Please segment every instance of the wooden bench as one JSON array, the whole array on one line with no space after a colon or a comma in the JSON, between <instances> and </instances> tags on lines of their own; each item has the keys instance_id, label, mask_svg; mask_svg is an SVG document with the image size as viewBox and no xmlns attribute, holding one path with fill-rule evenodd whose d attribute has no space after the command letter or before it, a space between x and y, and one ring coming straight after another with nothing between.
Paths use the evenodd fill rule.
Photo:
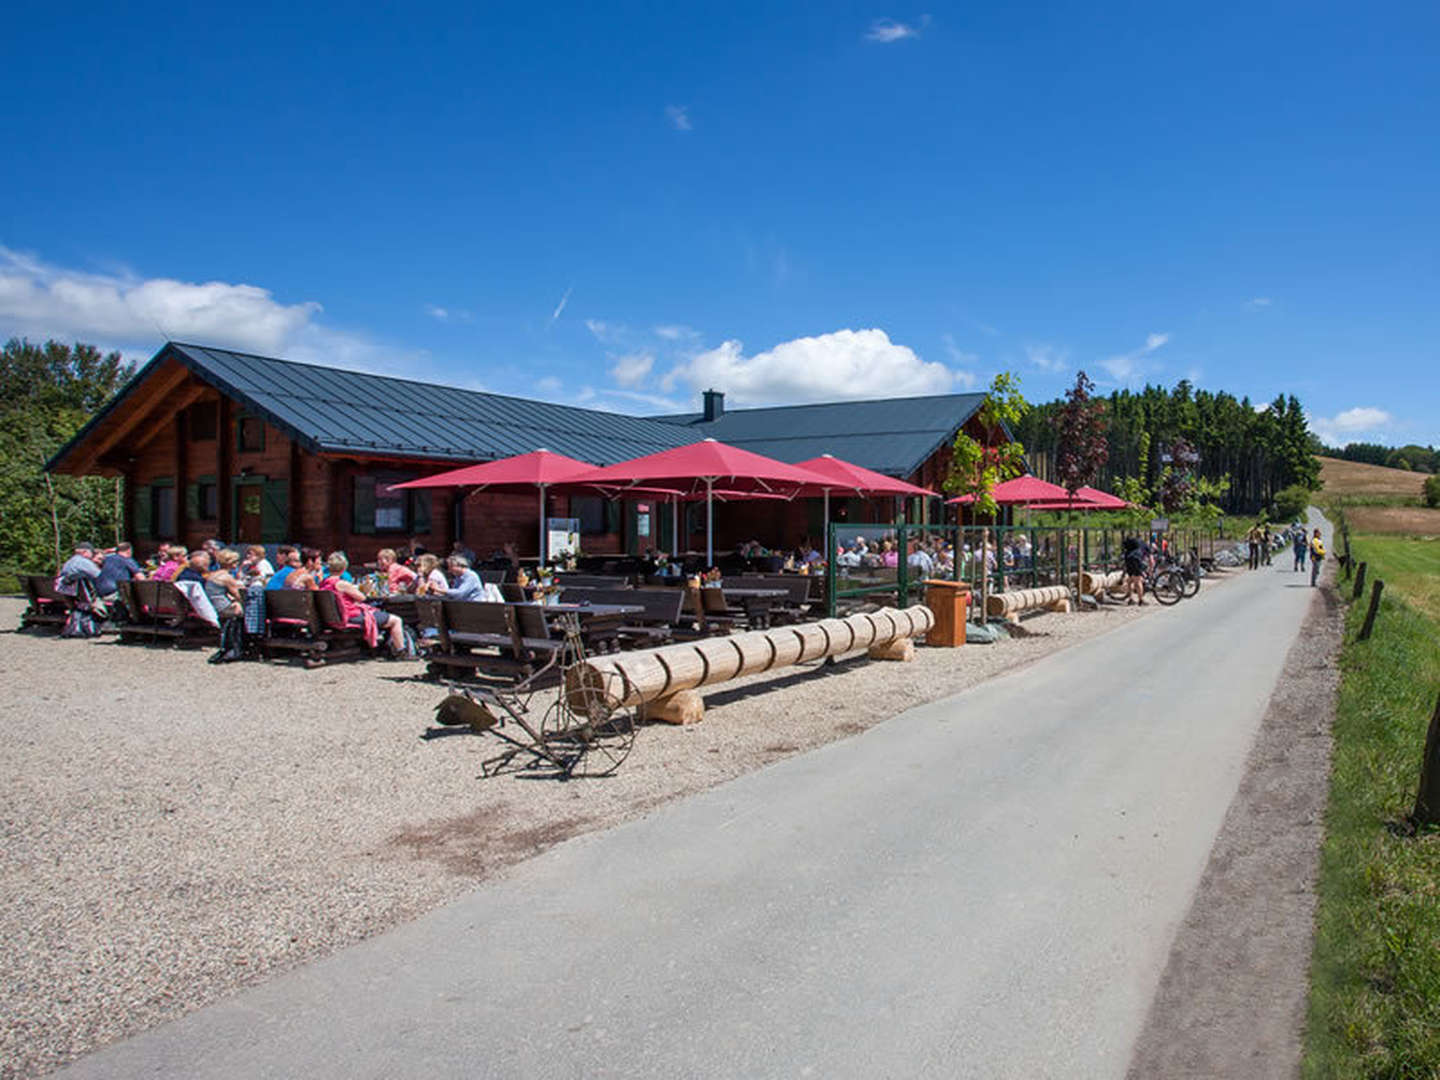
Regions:
<instances>
[{"instance_id":1,"label":"wooden bench","mask_svg":"<svg viewBox=\"0 0 1440 1080\"><path fill-rule=\"evenodd\" d=\"M261 641L261 653L270 660L277 654L299 656L307 667L317 667L332 661L357 659L367 655L363 627L346 625L335 593L323 590L280 589L265 591L265 634Z\"/></svg>"},{"instance_id":2,"label":"wooden bench","mask_svg":"<svg viewBox=\"0 0 1440 1080\"><path fill-rule=\"evenodd\" d=\"M188 599L173 583L166 581L140 580L117 583L118 592L127 610L127 618L117 627L120 640L127 643L167 641L175 645L211 645L218 640L219 632L216 627L195 615Z\"/></svg>"},{"instance_id":3,"label":"wooden bench","mask_svg":"<svg viewBox=\"0 0 1440 1080\"><path fill-rule=\"evenodd\" d=\"M1013 590L989 595L986 601L986 616L1000 616L1012 623L1018 623L1021 614L1037 610L1044 610L1068 613L1071 609L1070 589L1062 584L1028 589Z\"/></svg>"},{"instance_id":4,"label":"wooden bench","mask_svg":"<svg viewBox=\"0 0 1440 1080\"><path fill-rule=\"evenodd\" d=\"M563 638L554 636L539 606L477 601L456 601L422 598L417 601L417 619L423 639L432 643L427 655L427 671L433 675L461 676L481 674L522 680L530 677L563 647Z\"/></svg>"},{"instance_id":5,"label":"wooden bench","mask_svg":"<svg viewBox=\"0 0 1440 1080\"><path fill-rule=\"evenodd\" d=\"M54 578L46 575L23 575L22 582L29 605L22 614L20 629L53 627L58 630L63 628L72 606L72 599L55 589Z\"/></svg>"},{"instance_id":6,"label":"wooden bench","mask_svg":"<svg viewBox=\"0 0 1440 1080\"><path fill-rule=\"evenodd\" d=\"M1107 571L1095 571L1083 571L1079 576L1079 594L1095 597L1099 601L1112 590L1118 588L1124 581L1124 572L1119 570Z\"/></svg>"}]
</instances>

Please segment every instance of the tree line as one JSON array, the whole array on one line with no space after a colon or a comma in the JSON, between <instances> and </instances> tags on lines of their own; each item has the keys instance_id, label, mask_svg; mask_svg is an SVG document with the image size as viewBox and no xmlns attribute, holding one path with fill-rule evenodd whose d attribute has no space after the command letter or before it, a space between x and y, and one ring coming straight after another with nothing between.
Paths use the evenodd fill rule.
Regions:
<instances>
[{"instance_id":1,"label":"tree line","mask_svg":"<svg viewBox=\"0 0 1440 1080\"><path fill-rule=\"evenodd\" d=\"M1421 446L1416 444L1394 447L1373 443L1356 443L1352 442L1343 447L1324 447L1322 453L1326 456L1384 467L1430 473L1440 472L1440 451L1433 446Z\"/></svg>"},{"instance_id":2,"label":"tree line","mask_svg":"<svg viewBox=\"0 0 1440 1080\"><path fill-rule=\"evenodd\" d=\"M120 531L122 493L118 479L47 475L43 465L133 376L136 367L117 352L105 354L88 344L68 345L51 339L42 345L11 338L0 353L0 570L10 573L53 569L57 555L81 540L113 544Z\"/></svg>"},{"instance_id":3,"label":"tree line","mask_svg":"<svg viewBox=\"0 0 1440 1080\"><path fill-rule=\"evenodd\" d=\"M1171 389L1149 385L1139 391L1119 390L1103 399L1104 438L1108 452L1098 473L1097 486L1117 492L1129 479L1145 490L1157 491L1182 471L1213 494L1216 503L1229 512L1252 513L1271 505L1280 491L1295 486L1314 491L1319 485L1318 442L1309 431L1301 404L1294 395L1281 395L1267 405L1257 406L1249 398L1197 389L1186 379ZM1034 471L1044 479L1058 480L1065 400L1032 405L1015 427L1014 434L1025 447Z\"/></svg>"}]
</instances>

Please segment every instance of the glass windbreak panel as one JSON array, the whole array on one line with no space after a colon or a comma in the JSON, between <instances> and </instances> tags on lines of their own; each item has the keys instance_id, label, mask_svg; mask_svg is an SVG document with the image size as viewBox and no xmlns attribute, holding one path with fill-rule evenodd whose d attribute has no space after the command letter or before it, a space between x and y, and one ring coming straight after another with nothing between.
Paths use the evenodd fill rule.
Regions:
<instances>
[{"instance_id":1,"label":"glass windbreak panel","mask_svg":"<svg viewBox=\"0 0 1440 1080\"><path fill-rule=\"evenodd\" d=\"M896 531L892 526L876 524L864 525L849 525L837 524L831 526L835 543L838 588L845 589L892 585L896 582L900 556Z\"/></svg>"}]
</instances>

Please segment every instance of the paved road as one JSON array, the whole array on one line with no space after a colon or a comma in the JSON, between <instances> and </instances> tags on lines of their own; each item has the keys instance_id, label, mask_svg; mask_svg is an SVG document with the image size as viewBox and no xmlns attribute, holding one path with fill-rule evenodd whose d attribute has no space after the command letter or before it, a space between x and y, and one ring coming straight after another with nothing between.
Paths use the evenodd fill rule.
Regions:
<instances>
[{"instance_id":1,"label":"paved road","mask_svg":"<svg viewBox=\"0 0 1440 1080\"><path fill-rule=\"evenodd\" d=\"M1284 559L1273 566L955 697L915 709L866 732L666 807L639 822L570 842L421 920L82 1060L65 1075L77 1077L742 1077L1120 1077L1280 669L1312 593Z\"/></svg>"}]
</instances>

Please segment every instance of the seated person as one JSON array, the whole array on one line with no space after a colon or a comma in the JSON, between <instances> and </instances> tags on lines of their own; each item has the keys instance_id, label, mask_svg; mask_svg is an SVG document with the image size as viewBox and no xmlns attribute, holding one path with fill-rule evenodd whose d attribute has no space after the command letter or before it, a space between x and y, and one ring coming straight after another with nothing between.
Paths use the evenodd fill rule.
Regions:
<instances>
[{"instance_id":1,"label":"seated person","mask_svg":"<svg viewBox=\"0 0 1440 1080\"><path fill-rule=\"evenodd\" d=\"M282 544L277 549L278 568L268 579L265 583L265 588L277 590L285 587L288 578L301 566L300 551L292 545Z\"/></svg>"},{"instance_id":2,"label":"seated person","mask_svg":"<svg viewBox=\"0 0 1440 1080\"><path fill-rule=\"evenodd\" d=\"M400 656L405 653L404 626L402 620L381 609L370 607L358 586L347 580L348 559L342 552L333 552L326 561L326 576L319 586L319 590L334 592L347 626L364 626L367 613L373 615L375 627L386 634L392 655Z\"/></svg>"},{"instance_id":3,"label":"seated person","mask_svg":"<svg viewBox=\"0 0 1440 1080\"><path fill-rule=\"evenodd\" d=\"M120 542L114 551L105 555L96 584L97 594L102 597L108 597L118 592L118 584L122 581L143 579L143 570L134 559L132 545L128 542Z\"/></svg>"},{"instance_id":4,"label":"seated person","mask_svg":"<svg viewBox=\"0 0 1440 1080\"><path fill-rule=\"evenodd\" d=\"M416 572L398 561L396 552L392 549L384 548L377 553L377 568L379 573L384 576L389 593L394 594L414 592L418 578Z\"/></svg>"},{"instance_id":5,"label":"seated person","mask_svg":"<svg viewBox=\"0 0 1440 1080\"><path fill-rule=\"evenodd\" d=\"M185 567L177 572L172 579L175 582L193 582L204 585L210 564L210 554L201 547L188 553Z\"/></svg>"},{"instance_id":6,"label":"seated person","mask_svg":"<svg viewBox=\"0 0 1440 1080\"><path fill-rule=\"evenodd\" d=\"M313 590L318 588L324 577L324 559L321 550L311 547L303 547L299 553L300 565L286 578L283 587L288 589Z\"/></svg>"},{"instance_id":7,"label":"seated person","mask_svg":"<svg viewBox=\"0 0 1440 1080\"><path fill-rule=\"evenodd\" d=\"M165 581L172 581L184 566L187 560L187 553L183 545L163 544L160 549L157 557L158 561L158 566L151 576L154 580Z\"/></svg>"},{"instance_id":8,"label":"seated person","mask_svg":"<svg viewBox=\"0 0 1440 1080\"><path fill-rule=\"evenodd\" d=\"M461 601L473 600L477 601L489 599L486 595L484 587L478 576L471 568L470 561L465 556L456 554L449 557L446 561L450 582L444 595L446 599Z\"/></svg>"},{"instance_id":9,"label":"seated person","mask_svg":"<svg viewBox=\"0 0 1440 1080\"><path fill-rule=\"evenodd\" d=\"M449 590L449 583L440 567L440 559L429 552L420 554L416 561L417 580L416 585L416 594L424 596L444 597Z\"/></svg>"},{"instance_id":10,"label":"seated person","mask_svg":"<svg viewBox=\"0 0 1440 1080\"><path fill-rule=\"evenodd\" d=\"M245 557L239 567L238 576L247 582L255 581L266 582L274 575L275 571L274 567L267 558L265 546L258 544L252 544L247 549Z\"/></svg>"},{"instance_id":11,"label":"seated person","mask_svg":"<svg viewBox=\"0 0 1440 1080\"><path fill-rule=\"evenodd\" d=\"M100 560L92 543L82 542L75 545L72 556L61 566L56 581L57 590L74 596L82 580L87 581L94 587L101 573Z\"/></svg>"},{"instance_id":12,"label":"seated person","mask_svg":"<svg viewBox=\"0 0 1440 1080\"><path fill-rule=\"evenodd\" d=\"M216 555L217 568L204 579L204 590L218 616L222 618L240 616L243 587L236 573L241 560L238 551L222 548Z\"/></svg>"},{"instance_id":13,"label":"seated person","mask_svg":"<svg viewBox=\"0 0 1440 1080\"><path fill-rule=\"evenodd\" d=\"M210 570L215 570L218 566L218 554L224 547L221 540L214 538L204 540L201 546L206 553L210 560Z\"/></svg>"}]
</instances>

